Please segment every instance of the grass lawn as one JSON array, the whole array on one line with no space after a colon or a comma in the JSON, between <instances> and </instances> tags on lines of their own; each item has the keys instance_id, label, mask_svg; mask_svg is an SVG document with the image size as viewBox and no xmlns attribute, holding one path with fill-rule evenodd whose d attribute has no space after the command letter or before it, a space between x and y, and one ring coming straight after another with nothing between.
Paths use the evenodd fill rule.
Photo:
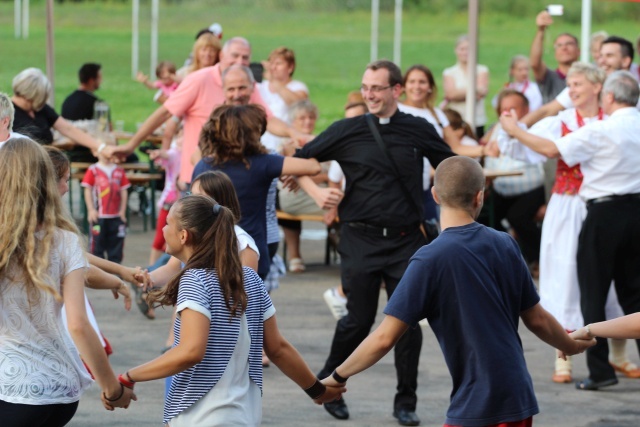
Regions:
<instances>
[{"instance_id":1,"label":"grass lawn","mask_svg":"<svg viewBox=\"0 0 640 427\"><path fill-rule=\"evenodd\" d=\"M245 36L253 43L253 60L263 60L273 48L283 45L295 49L298 65L295 77L309 85L312 100L319 106L321 115L318 127L322 130L341 116L347 92L358 88L362 72L369 58L370 16L368 11L318 12L303 12L291 8L287 10L273 10L256 1L253 7L228 1L192 0L178 3L162 4L160 13L159 60L171 60L180 66L189 53L195 33L215 20L223 25L225 38L237 35ZM113 120L124 120L127 130L135 130L135 124L144 120L157 106L151 99L153 93L131 79L131 3L71 3L55 4L55 106L58 111L63 100L77 85L77 70L83 62L100 62L103 66L104 83L97 94L111 104ZM412 11L404 14L402 53L403 69L415 63L423 63L432 68L440 85L442 70L454 63L453 45L456 37L466 31L466 14L452 15ZM519 53L527 54L535 30L533 17L481 14L479 61L489 66L491 73L491 94L496 93L505 82L510 58ZM45 69L45 6L42 0L33 0L31 6L31 34L28 40L16 40L13 35L13 2L0 1L0 51L4 60L0 70L0 90L11 93L11 79L22 69L33 66ZM380 57L392 58L393 13L380 13ZM148 74L150 6L146 3L141 6L141 67ZM636 40L638 23L631 21L618 21L595 28ZM579 26L562 23L558 18L546 41L547 61L552 64L552 38L561 32L568 31L579 35Z\"/></svg>"}]
</instances>

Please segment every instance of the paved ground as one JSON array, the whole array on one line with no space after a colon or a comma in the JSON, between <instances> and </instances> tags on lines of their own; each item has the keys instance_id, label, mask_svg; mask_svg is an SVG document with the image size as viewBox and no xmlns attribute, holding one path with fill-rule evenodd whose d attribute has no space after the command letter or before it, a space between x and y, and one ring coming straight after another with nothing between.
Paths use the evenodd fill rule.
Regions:
<instances>
[{"instance_id":1,"label":"paved ground","mask_svg":"<svg viewBox=\"0 0 640 427\"><path fill-rule=\"evenodd\" d=\"M558 385L550 381L554 355L553 350L539 341L525 329L521 329L527 362L532 375L541 411L535 418L535 426L600 427L628 427L640 425L640 408L637 403L640 393L640 380L621 379L619 385L600 392L577 392L572 385ZM346 398L351 414L350 421L337 421L309 400L304 393L274 366L264 371L263 426L392 426L397 424L391 415L395 381L392 356L387 356L379 364L349 381ZM328 352L335 323L322 298L323 291L339 281L339 267L322 265L324 242L316 240L304 240L303 252L309 265L306 273L299 275L290 275L282 279L280 288L272 296L277 312L279 326L284 335L295 345L315 372L320 369ZM88 290L101 328L115 348L110 361L118 373L158 356L169 328L171 310L157 310L157 319L151 321L142 316L135 306L127 313L119 301L114 301L109 293ZM82 398L79 409L70 426L83 427L120 426L161 426L163 381L155 381L136 385L139 401L126 410L119 410L113 413L104 411L99 403L97 387L92 387ZM423 327L424 340L420 365L417 413L424 426L442 426L451 386L449 376L436 340L429 327ZM153 236L152 232L143 233L141 220L134 217L125 247L125 265L145 265ZM584 356L575 358L575 374L579 379L586 374ZM638 361L637 351L630 344L629 352L633 361ZM304 224L308 229L320 227L313 224ZM381 295L380 310L385 302Z\"/></svg>"}]
</instances>

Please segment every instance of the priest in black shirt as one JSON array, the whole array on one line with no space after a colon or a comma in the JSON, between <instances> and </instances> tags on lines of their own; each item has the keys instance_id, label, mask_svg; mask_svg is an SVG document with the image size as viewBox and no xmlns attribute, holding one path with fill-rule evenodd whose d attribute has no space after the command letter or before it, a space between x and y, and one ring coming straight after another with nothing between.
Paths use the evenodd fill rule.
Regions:
<instances>
[{"instance_id":1,"label":"priest in black shirt","mask_svg":"<svg viewBox=\"0 0 640 427\"><path fill-rule=\"evenodd\" d=\"M400 181L387 157L376 141L364 115L338 121L296 153L296 157L315 158L319 161L337 160L344 172L346 183L345 195L338 208L342 229L339 251L341 256L342 283L347 299L348 314L338 322L329 356L318 378L325 378L350 355L369 333L375 319L380 287L383 280L389 298L393 292L408 265L409 258L426 242L420 228L422 213L422 177L424 156L435 167L443 160L454 154L427 120L397 111L397 100L402 92L402 77L400 69L390 61L382 60L369 64L363 76L361 91L377 128L401 177ZM393 413L401 425L417 425L421 422L415 413L418 364L422 341L421 328L408 330L395 346L395 362L398 380ZM325 404L325 409L337 419L347 419L349 415L344 399ZM300 186L308 192L315 191L311 179L300 179Z\"/></svg>"}]
</instances>

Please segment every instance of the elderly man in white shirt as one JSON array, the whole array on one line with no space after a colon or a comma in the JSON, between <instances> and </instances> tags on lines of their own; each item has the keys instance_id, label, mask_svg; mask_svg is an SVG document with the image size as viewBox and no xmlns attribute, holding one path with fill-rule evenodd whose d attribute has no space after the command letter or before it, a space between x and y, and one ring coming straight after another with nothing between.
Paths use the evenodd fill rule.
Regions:
<instances>
[{"instance_id":1,"label":"elderly man in white shirt","mask_svg":"<svg viewBox=\"0 0 640 427\"><path fill-rule=\"evenodd\" d=\"M13 125L14 113L15 111L11 99L7 94L0 92L0 146L9 139L19 137L25 137L21 134L17 133L11 131Z\"/></svg>"},{"instance_id":2,"label":"elderly man in white shirt","mask_svg":"<svg viewBox=\"0 0 640 427\"><path fill-rule=\"evenodd\" d=\"M633 75L627 71L615 71L606 79L602 94L602 108L610 117L605 120L588 124L572 133L555 141L539 138L524 143L530 148L549 157L561 157L570 166L580 163L584 178L579 195L587 201L588 211L579 238L577 261L583 318L586 324L605 320L605 303L610 284L614 280L620 303L626 314L640 311L640 174L640 112L635 108L640 94L638 84ZM606 340L600 339L597 345L587 350L587 362L590 374L588 378L575 384L579 390L595 390L618 383L613 367L608 363L608 345ZM517 118L507 114L500 119L505 131L515 138L523 131L517 124Z\"/></svg>"}]
</instances>

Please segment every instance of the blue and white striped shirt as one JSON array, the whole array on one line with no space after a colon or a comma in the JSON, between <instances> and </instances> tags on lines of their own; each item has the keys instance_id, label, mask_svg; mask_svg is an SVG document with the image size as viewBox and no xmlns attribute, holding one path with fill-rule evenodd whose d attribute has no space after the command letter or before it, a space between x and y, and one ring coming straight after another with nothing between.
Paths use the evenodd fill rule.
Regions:
<instances>
[{"instance_id":1,"label":"blue and white striped shirt","mask_svg":"<svg viewBox=\"0 0 640 427\"><path fill-rule=\"evenodd\" d=\"M211 323L205 355L202 361L194 366L174 376L165 404L163 422L167 423L173 418L192 405L213 388L223 375L235 348L239 336L241 315L232 318L229 311L225 306L223 294L219 284L219 280L215 269L190 269L185 272L180 281L176 310L178 314L187 308L197 311L208 317ZM243 267L244 288L248 299L246 315L251 342L249 356L249 377L262 389L262 367L263 327L264 315L273 305L260 278L251 268ZM178 315L174 325L175 345L179 345L180 329L180 316Z\"/></svg>"}]
</instances>

